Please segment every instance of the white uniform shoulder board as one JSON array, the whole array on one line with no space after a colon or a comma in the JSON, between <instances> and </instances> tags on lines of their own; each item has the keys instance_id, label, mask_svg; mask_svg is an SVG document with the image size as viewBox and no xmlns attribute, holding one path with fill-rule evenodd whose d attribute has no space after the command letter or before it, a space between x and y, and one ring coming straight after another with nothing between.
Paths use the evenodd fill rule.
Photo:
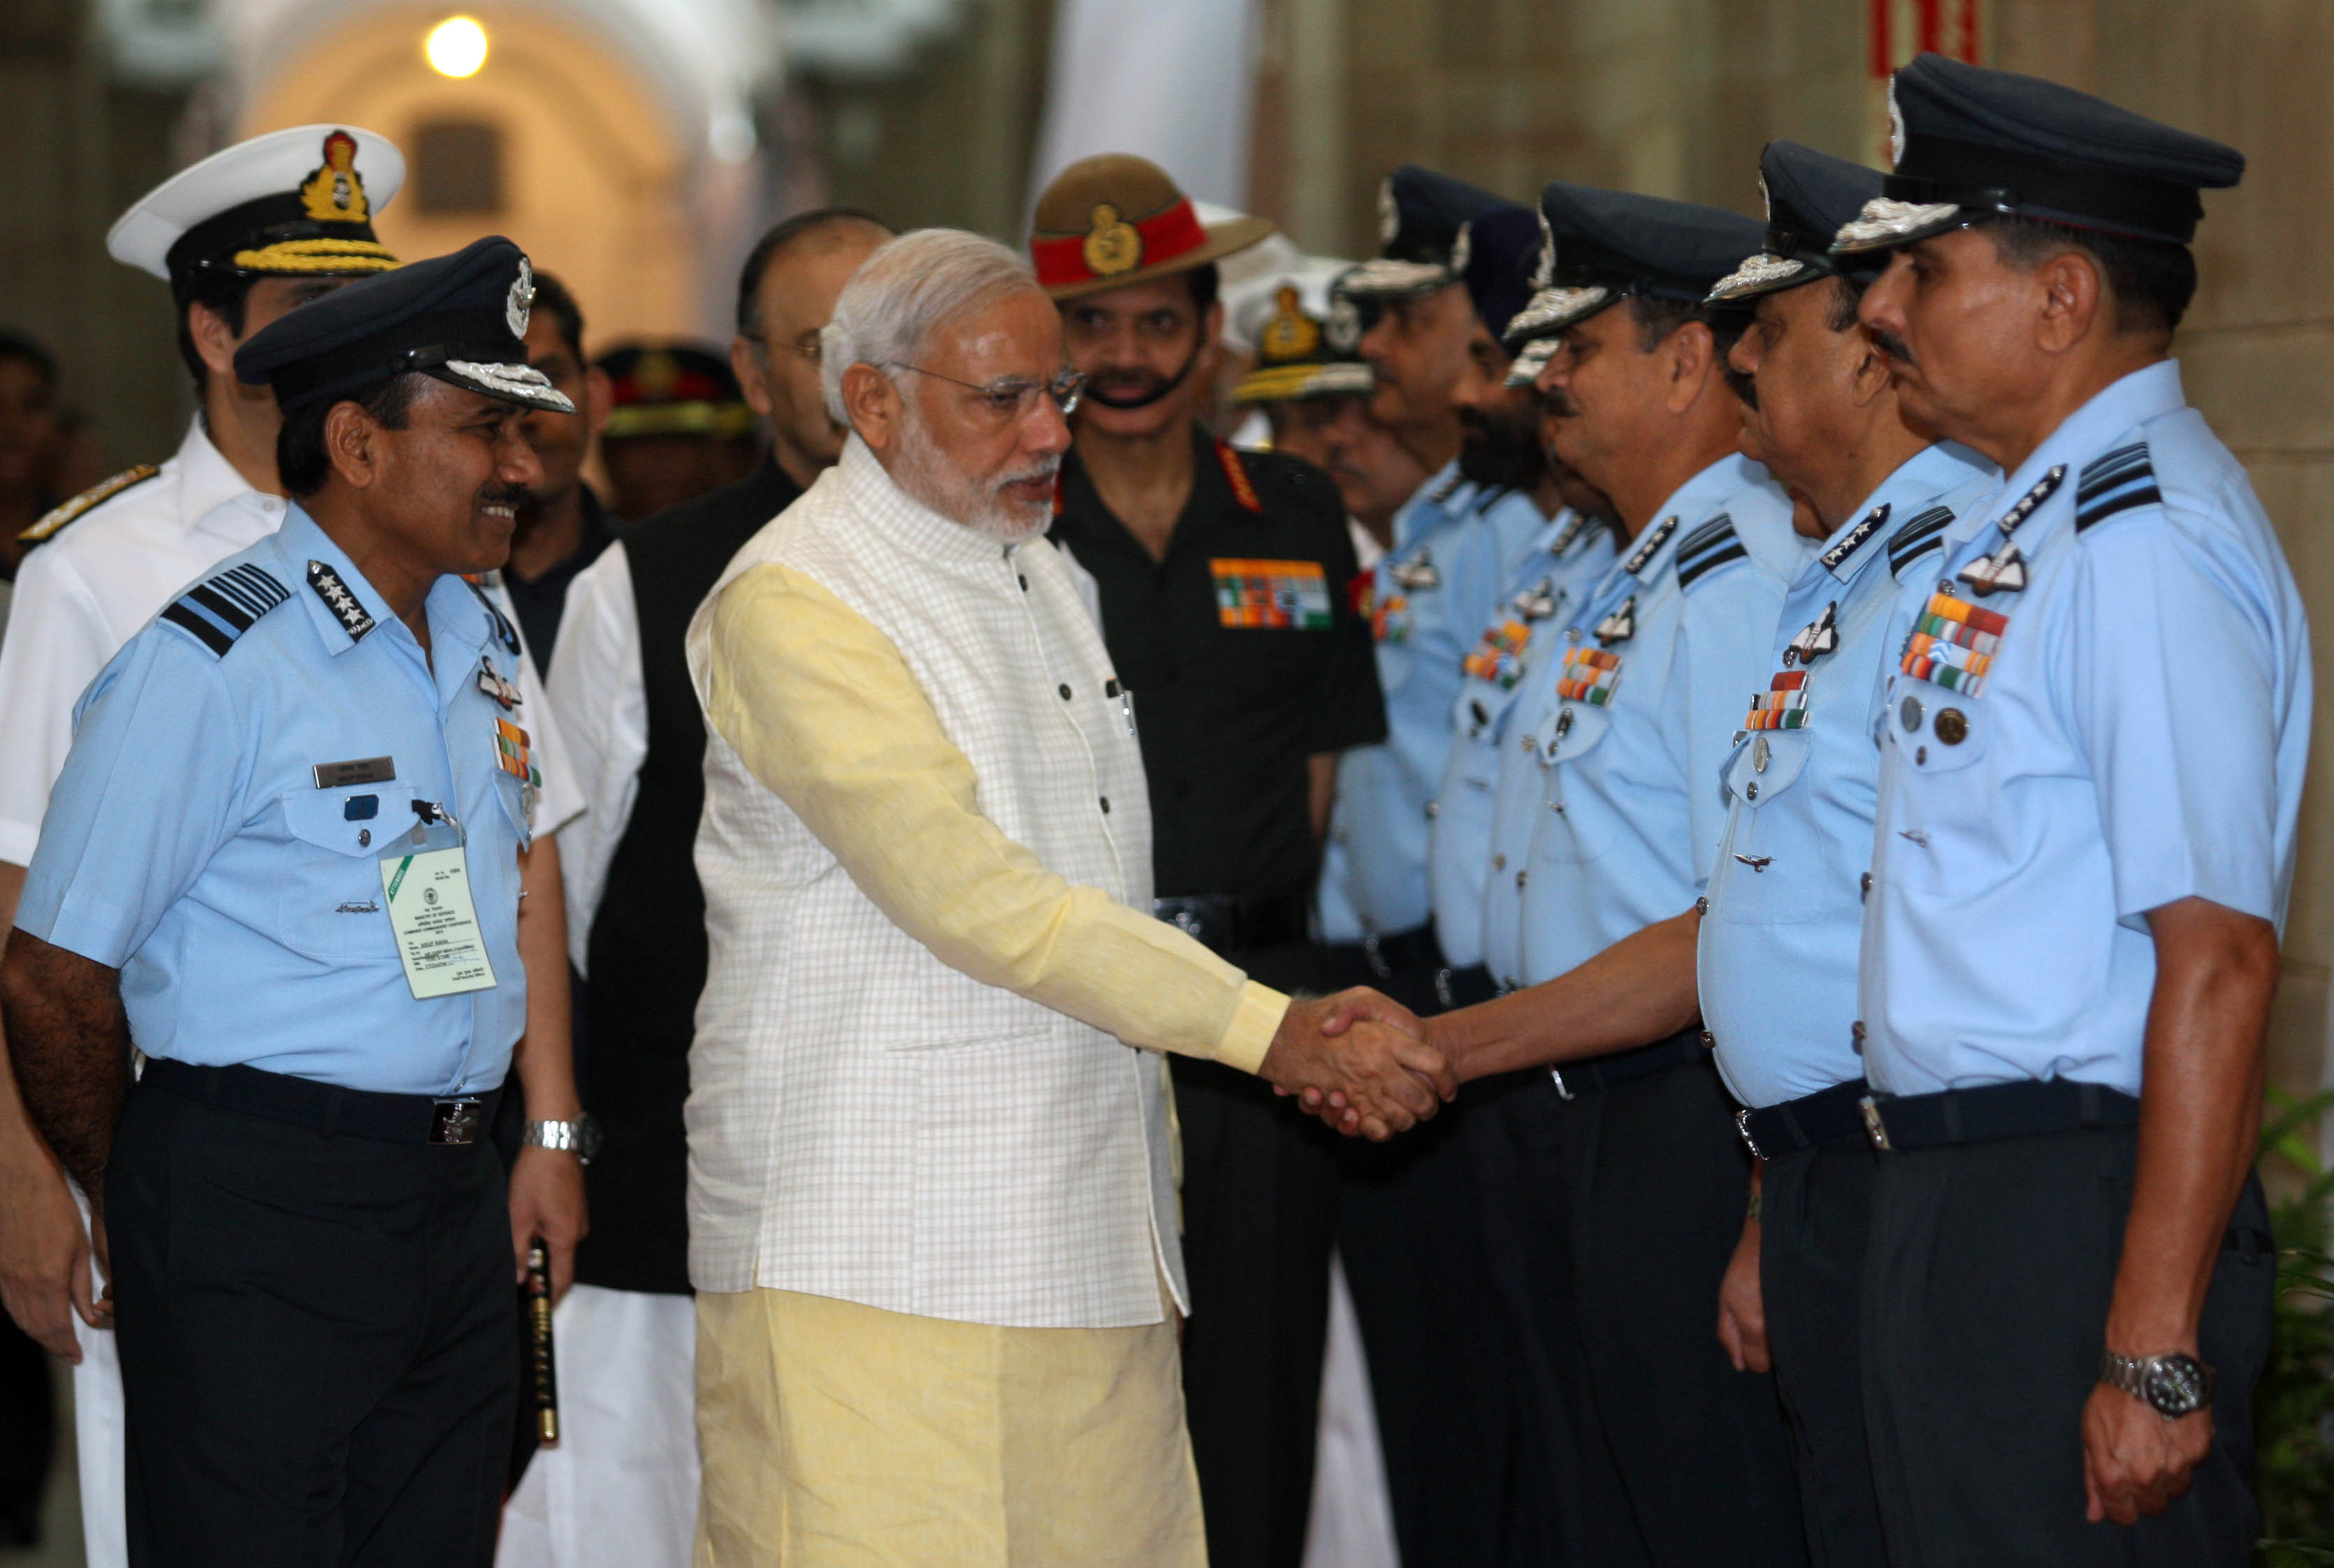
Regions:
<instances>
[{"instance_id":1,"label":"white uniform shoulder board","mask_svg":"<svg viewBox=\"0 0 2334 1568\"><path fill-rule=\"evenodd\" d=\"M108 478L52 510L18 535L19 542L34 544L45 541L92 508L135 486L156 477L161 472L158 466L141 464Z\"/></svg>"}]
</instances>

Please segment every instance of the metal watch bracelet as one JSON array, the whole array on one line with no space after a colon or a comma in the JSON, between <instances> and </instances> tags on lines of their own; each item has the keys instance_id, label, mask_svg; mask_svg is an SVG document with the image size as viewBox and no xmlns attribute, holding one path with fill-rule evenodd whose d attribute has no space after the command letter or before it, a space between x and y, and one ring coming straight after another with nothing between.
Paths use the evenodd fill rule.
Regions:
<instances>
[{"instance_id":1,"label":"metal watch bracelet","mask_svg":"<svg viewBox=\"0 0 2334 1568\"><path fill-rule=\"evenodd\" d=\"M545 1120L526 1121L522 1139L523 1145L575 1153L582 1163L588 1164L598 1151L601 1140L600 1130L595 1120L586 1113L572 1121Z\"/></svg>"},{"instance_id":2,"label":"metal watch bracelet","mask_svg":"<svg viewBox=\"0 0 2334 1568\"><path fill-rule=\"evenodd\" d=\"M2214 1381L2214 1371L2184 1353L2175 1352L2136 1358L2121 1356L2110 1351L2103 1351L2098 1381L2145 1402L2168 1419L2177 1419L2211 1405Z\"/></svg>"}]
</instances>

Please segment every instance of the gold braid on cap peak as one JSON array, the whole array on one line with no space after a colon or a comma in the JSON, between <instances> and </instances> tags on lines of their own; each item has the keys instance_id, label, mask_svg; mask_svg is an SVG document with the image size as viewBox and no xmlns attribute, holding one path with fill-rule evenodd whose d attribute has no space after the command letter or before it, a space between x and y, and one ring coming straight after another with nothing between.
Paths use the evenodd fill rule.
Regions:
<instances>
[{"instance_id":1,"label":"gold braid on cap peak","mask_svg":"<svg viewBox=\"0 0 2334 1568\"><path fill-rule=\"evenodd\" d=\"M400 265L397 257L382 245L371 241L322 238L282 241L261 249L238 251L232 255L231 263L236 269L285 274L373 272L391 270Z\"/></svg>"}]
</instances>

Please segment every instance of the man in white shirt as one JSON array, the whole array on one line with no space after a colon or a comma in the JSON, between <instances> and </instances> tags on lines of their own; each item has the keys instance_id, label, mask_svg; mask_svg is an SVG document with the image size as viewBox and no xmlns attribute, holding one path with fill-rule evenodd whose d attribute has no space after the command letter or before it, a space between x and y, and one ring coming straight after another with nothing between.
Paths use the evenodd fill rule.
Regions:
<instances>
[{"instance_id":1,"label":"man in white shirt","mask_svg":"<svg viewBox=\"0 0 2334 1568\"><path fill-rule=\"evenodd\" d=\"M281 418L271 390L241 384L232 368L236 349L274 320L347 282L398 265L374 236L371 217L399 193L406 166L397 148L371 132L316 124L272 133L225 149L166 181L130 207L108 236L111 255L171 284L180 352L196 381L200 410L178 454L159 466L138 466L83 494L38 523L12 600L11 632L0 652L0 933L12 920L53 784L71 744L74 702L117 650L189 582L280 526L285 511L275 456ZM92 1568L125 1563L121 1395L111 1333L77 1333L72 1319L101 1331L111 1321L73 1194L54 1156L27 1122L14 1079L0 1053L0 1301L26 1332L73 1364L84 1536ZM547 832L582 806L543 702L529 707L547 785L535 825ZM535 871L556 899L556 849ZM532 681L524 660L515 661L523 688ZM514 1211L528 1199L515 1187Z\"/></svg>"}]
</instances>

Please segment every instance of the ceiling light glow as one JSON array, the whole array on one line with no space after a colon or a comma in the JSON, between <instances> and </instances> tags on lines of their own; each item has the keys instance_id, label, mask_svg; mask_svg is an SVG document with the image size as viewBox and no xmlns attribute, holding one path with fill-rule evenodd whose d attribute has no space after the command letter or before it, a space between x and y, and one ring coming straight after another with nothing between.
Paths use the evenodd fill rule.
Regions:
<instances>
[{"instance_id":1,"label":"ceiling light glow","mask_svg":"<svg viewBox=\"0 0 2334 1568\"><path fill-rule=\"evenodd\" d=\"M433 69L448 78L463 79L475 74L484 64L487 53L487 39L481 24L464 14L447 18L429 32L425 44L426 55Z\"/></svg>"}]
</instances>

